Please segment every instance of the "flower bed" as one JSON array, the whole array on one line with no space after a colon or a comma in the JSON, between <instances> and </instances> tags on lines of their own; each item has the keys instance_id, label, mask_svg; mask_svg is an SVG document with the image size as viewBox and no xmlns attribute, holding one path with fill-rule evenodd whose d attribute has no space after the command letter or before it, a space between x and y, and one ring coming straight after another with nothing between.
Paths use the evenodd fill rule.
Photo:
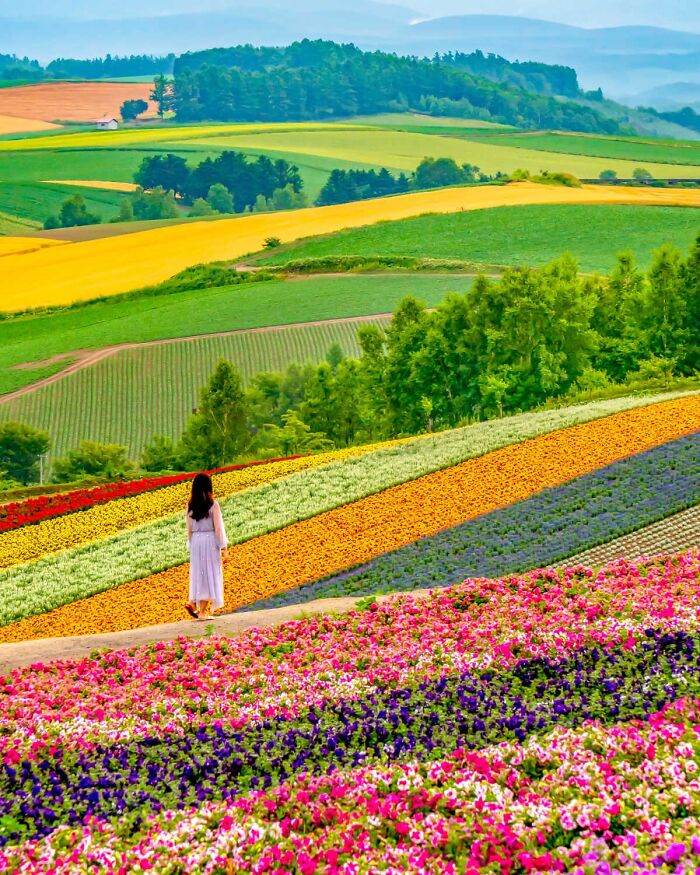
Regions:
<instances>
[{"instance_id":1,"label":"flower bed","mask_svg":"<svg viewBox=\"0 0 700 875\"><path fill-rule=\"evenodd\" d=\"M592 420L516 444L512 425L504 421L485 438L483 432L465 429L446 452L467 454L469 461L376 493L378 482L415 476L417 459L436 466L429 449L441 441L428 438L299 474L253 489L223 503L223 512L234 547L225 571L228 610L371 559L380 554L571 479L626 456L694 431L700 418L700 396L692 396ZM123 629L180 619L188 577L184 539L184 519L180 514L119 535L0 573L0 622L7 624L69 604L63 612L0 631L0 641L22 640L40 635L76 634ZM511 442L502 449L473 459L474 448L489 440L507 441ZM348 504L354 494L370 496ZM86 601L97 592L104 597Z\"/></svg>"},{"instance_id":2,"label":"flower bed","mask_svg":"<svg viewBox=\"0 0 700 875\"><path fill-rule=\"evenodd\" d=\"M330 618L311 618L274 629L252 630L234 640L181 641L16 672L0 685L0 843L0 871L20 872L136 871L150 869L165 873L314 872L426 871L431 872L589 872L591 866L670 872L700 863L699 732L700 634L700 552L636 565L620 561L597 574L579 569L534 572L519 578L468 582L420 600L402 596L378 608Z\"/></svg>"},{"instance_id":3,"label":"flower bed","mask_svg":"<svg viewBox=\"0 0 700 875\"><path fill-rule=\"evenodd\" d=\"M439 585L450 585L469 577L494 577L558 562L582 550L644 526L700 502L700 431L691 435L625 459L552 489L547 489L519 503L500 509L378 557L364 566L245 606L242 610L257 610L331 597L368 595L382 592L407 591Z\"/></svg>"},{"instance_id":4,"label":"flower bed","mask_svg":"<svg viewBox=\"0 0 700 875\"><path fill-rule=\"evenodd\" d=\"M142 478L130 481L112 483L55 494L33 497L20 501L0 504L0 533L66 514L72 513L129 496L153 491L189 480L194 475L187 473L156 477ZM215 474L299 458L299 455L289 457L259 461L216 469L210 473Z\"/></svg>"}]
</instances>

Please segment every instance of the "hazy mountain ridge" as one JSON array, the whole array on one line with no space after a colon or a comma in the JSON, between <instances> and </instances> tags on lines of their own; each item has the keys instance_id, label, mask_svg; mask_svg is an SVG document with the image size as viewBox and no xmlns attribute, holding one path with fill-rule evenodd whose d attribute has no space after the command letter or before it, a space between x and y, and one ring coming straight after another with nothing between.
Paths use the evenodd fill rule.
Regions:
<instances>
[{"instance_id":1,"label":"hazy mountain ridge","mask_svg":"<svg viewBox=\"0 0 700 875\"><path fill-rule=\"evenodd\" d=\"M590 29L532 18L492 15L459 15L424 20L409 6L392 6L370 0L359 0L351 6L337 0L299 0L292 9L284 0L264 0L256 6L249 2L231 11L231 0L209 0L206 11L186 12L192 0L158 0L144 17L140 0L107 0L101 4L102 15L120 13L119 20L88 18L93 1L57 0L51 4L51 18L37 12L48 5L42 0L27 0L19 13L9 2L0 2L0 51L39 58L45 62L55 57L89 57L107 54L180 53L248 42L257 45L286 45L305 37L355 43L362 48L430 56L436 51L493 52L510 59L574 66L584 89L602 88L611 97L632 100L658 88L682 82L700 86L700 34L639 25ZM683 92L693 97L692 87Z\"/></svg>"}]
</instances>

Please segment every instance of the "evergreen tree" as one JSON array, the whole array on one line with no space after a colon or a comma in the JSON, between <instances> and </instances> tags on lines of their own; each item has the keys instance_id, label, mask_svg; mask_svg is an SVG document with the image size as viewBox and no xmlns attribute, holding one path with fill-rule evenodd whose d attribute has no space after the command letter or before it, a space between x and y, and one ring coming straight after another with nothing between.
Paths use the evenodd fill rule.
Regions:
<instances>
[{"instance_id":1,"label":"evergreen tree","mask_svg":"<svg viewBox=\"0 0 700 875\"><path fill-rule=\"evenodd\" d=\"M247 423L247 413L244 393L240 374L230 362L221 360L217 365L206 387L202 389L199 408L191 417L177 448L180 463L185 468L216 468L231 463L249 447L251 438Z\"/></svg>"}]
</instances>

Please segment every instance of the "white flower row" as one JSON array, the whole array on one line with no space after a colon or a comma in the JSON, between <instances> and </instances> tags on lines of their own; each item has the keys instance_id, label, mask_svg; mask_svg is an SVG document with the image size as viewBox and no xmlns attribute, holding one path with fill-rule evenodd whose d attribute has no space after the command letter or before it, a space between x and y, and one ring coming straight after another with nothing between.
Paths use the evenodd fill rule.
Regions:
<instances>
[{"instance_id":1,"label":"white flower row","mask_svg":"<svg viewBox=\"0 0 700 875\"><path fill-rule=\"evenodd\" d=\"M638 407L646 406L694 393L669 393L662 395L605 400L572 407L528 413L448 431L373 451L360 456L306 470L247 490L222 501L222 509L231 544L237 544L293 524L408 481L543 434ZM169 516L93 543L4 570L0 575L0 625L5 625L187 562L184 514Z\"/></svg>"}]
</instances>

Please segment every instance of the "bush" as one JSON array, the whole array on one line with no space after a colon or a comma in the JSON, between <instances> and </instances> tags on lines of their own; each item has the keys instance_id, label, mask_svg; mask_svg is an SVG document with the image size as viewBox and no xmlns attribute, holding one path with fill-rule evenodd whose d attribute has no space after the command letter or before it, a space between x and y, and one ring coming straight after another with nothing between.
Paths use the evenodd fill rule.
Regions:
<instances>
[{"instance_id":1,"label":"bush","mask_svg":"<svg viewBox=\"0 0 700 875\"><path fill-rule=\"evenodd\" d=\"M278 248L282 245L280 238L276 237L269 237L264 240L263 248L267 250Z\"/></svg>"},{"instance_id":2,"label":"bush","mask_svg":"<svg viewBox=\"0 0 700 875\"><path fill-rule=\"evenodd\" d=\"M85 478L94 478L103 477L110 480L129 479L135 475L136 467L132 461L127 458L127 446L112 444L105 444L87 440L82 440L78 449L70 450L65 457L57 459L53 462L52 478L54 482L73 482Z\"/></svg>"}]
</instances>

